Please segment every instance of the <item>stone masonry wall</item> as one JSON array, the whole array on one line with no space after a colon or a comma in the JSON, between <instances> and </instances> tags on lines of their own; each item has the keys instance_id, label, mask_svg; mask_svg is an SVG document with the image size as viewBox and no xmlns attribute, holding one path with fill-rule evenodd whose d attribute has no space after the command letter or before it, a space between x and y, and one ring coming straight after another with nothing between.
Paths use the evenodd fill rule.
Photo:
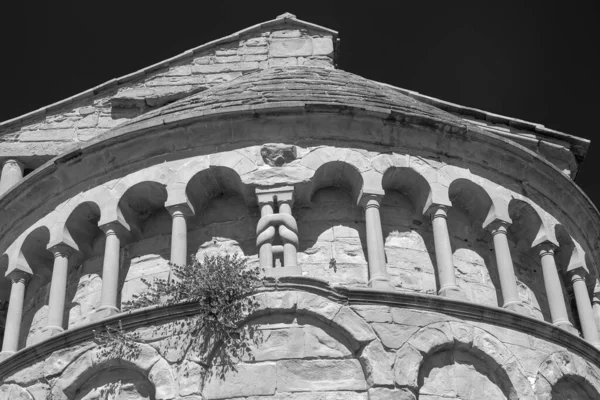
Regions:
<instances>
[{"instance_id":1,"label":"stone masonry wall","mask_svg":"<svg viewBox=\"0 0 600 400\"><path fill-rule=\"evenodd\" d=\"M202 399L353 400L419 399L434 400L445 399L478 400L516 399L525 400L550 398L553 388L582 400L600 397L600 369L592 363L558 345L512 329L481 321L466 321L440 313L413 308L366 304L345 306L309 292L283 291L257 294L260 306L255 317L249 321L260 333L258 343L251 345L255 359L246 357L236 362L236 370L223 371L220 364L195 347L188 348L189 338L184 333L172 336L172 328L178 321L145 326L137 329L144 343L139 356L127 362L102 359L94 342L74 343L5 376L0 387L0 397L22 400L43 399L51 392L59 400L96 398L102 391L118 385L125 398L196 400Z\"/></svg>"}]
</instances>

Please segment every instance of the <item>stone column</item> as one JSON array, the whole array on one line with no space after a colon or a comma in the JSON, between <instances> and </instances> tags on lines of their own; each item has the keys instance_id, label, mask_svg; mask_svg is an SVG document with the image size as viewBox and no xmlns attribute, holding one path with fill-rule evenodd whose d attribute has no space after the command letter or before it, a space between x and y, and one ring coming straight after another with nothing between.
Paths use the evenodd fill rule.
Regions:
<instances>
[{"instance_id":1,"label":"stone column","mask_svg":"<svg viewBox=\"0 0 600 400\"><path fill-rule=\"evenodd\" d=\"M562 287L558 273L554 257L555 245L547 241L536 246L540 256L542 267L545 288L552 320L553 324L567 330L572 330L573 327L569 320Z\"/></svg>"},{"instance_id":2,"label":"stone column","mask_svg":"<svg viewBox=\"0 0 600 400\"><path fill-rule=\"evenodd\" d=\"M119 276L120 270L120 250L121 242L125 237L128 231L120 222L114 221L105 224L99 227L105 232L106 238L103 265L102 280L101 301L100 305L96 311L95 319L101 319L121 312L117 305Z\"/></svg>"},{"instance_id":3,"label":"stone column","mask_svg":"<svg viewBox=\"0 0 600 400\"><path fill-rule=\"evenodd\" d=\"M186 218L193 215L194 213L193 209L186 203L184 204L180 204L168 206L166 207L171 216L172 220L171 249L171 253L170 260L172 264L182 266L187 264L187 223Z\"/></svg>"},{"instance_id":4,"label":"stone column","mask_svg":"<svg viewBox=\"0 0 600 400\"><path fill-rule=\"evenodd\" d=\"M589 294L585 278L588 273L581 267L569 272L571 280L582 332L584 339L586 340L596 347L600 349L600 340L594 317Z\"/></svg>"},{"instance_id":5,"label":"stone column","mask_svg":"<svg viewBox=\"0 0 600 400\"><path fill-rule=\"evenodd\" d=\"M592 304L596 325L597 328L600 332L600 282L596 281L596 283L592 299Z\"/></svg>"},{"instance_id":6,"label":"stone column","mask_svg":"<svg viewBox=\"0 0 600 400\"><path fill-rule=\"evenodd\" d=\"M29 282L30 274L20 270L14 270L6 276L11 279L12 283L4 335L2 349L2 358L6 357L18 350L23 308L27 282Z\"/></svg>"},{"instance_id":7,"label":"stone column","mask_svg":"<svg viewBox=\"0 0 600 400\"><path fill-rule=\"evenodd\" d=\"M464 293L462 293L456 283L455 271L453 261L453 256L447 222L447 211L448 207L444 205L434 204L429 210L431 216L434 238L435 253L438 272L438 278L440 286L438 294L446 297L465 298Z\"/></svg>"},{"instance_id":8,"label":"stone column","mask_svg":"<svg viewBox=\"0 0 600 400\"><path fill-rule=\"evenodd\" d=\"M283 253L285 267L297 267L297 252L296 245L293 243L284 239L284 236L281 231L283 229L288 229L281 225L279 227L281 237L283 238L284 255ZM283 195L278 195L277 202L279 209L279 213L282 214L292 215L293 197L292 198L293 192L288 192L287 196Z\"/></svg>"},{"instance_id":9,"label":"stone column","mask_svg":"<svg viewBox=\"0 0 600 400\"><path fill-rule=\"evenodd\" d=\"M382 289L392 289L388 279L385 257L385 250L380 217L380 205L383 195L362 193L359 203L365 208L366 233L369 271L369 286L373 288Z\"/></svg>"},{"instance_id":10,"label":"stone column","mask_svg":"<svg viewBox=\"0 0 600 400\"><path fill-rule=\"evenodd\" d=\"M517 290L516 280L507 237L507 233L508 223L501 220L495 220L488 226L493 236L494 249L500 283L503 299L503 307L517 312L521 303Z\"/></svg>"},{"instance_id":11,"label":"stone column","mask_svg":"<svg viewBox=\"0 0 600 400\"><path fill-rule=\"evenodd\" d=\"M0 180L0 196L6 192L15 185L22 180L23 176L23 165L19 161L12 159L6 159L3 164Z\"/></svg>"},{"instance_id":12,"label":"stone column","mask_svg":"<svg viewBox=\"0 0 600 400\"><path fill-rule=\"evenodd\" d=\"M65 244L59 244L48 249L54 254L54 260L51 284L50 289L48 315L47 324L44 330L44 337L49 337L64 331L63 323L65 308L65 303L67 284L69 257L73 252L73 248Z\"/></svg>"},{"instance_id":13,"label":"stone column","mask_svg":"<svg viewBox=\"0 0 600 400\"><path fill-rule=\"evenodd\" d=\"M261 268L266 270L273 268L272 240L275 232L275 227L269 227L264 232L257 232L259 241L262 234L266 239L259 246L259 263ZM274 202L272 196L269 201L268 197L263 196L259 196L259 204L261 211L261 218L274 214L273 206Z\"/></svg>"}]
</instances>

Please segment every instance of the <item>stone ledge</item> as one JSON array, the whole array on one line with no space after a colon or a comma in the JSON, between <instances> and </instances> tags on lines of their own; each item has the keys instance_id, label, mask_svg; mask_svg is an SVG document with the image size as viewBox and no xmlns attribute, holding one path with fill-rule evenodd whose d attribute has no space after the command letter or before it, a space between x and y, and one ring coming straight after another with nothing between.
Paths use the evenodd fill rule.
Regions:
<instances>
[{"instance_id":1,"label":"stone ledge","mask_svg":"<svg viewBox=\"0 0 600 400\"><path fill-rule=\"evenodd\" d=\"M283 291L296 291L313 293L331 301L346 305L378 305L438 312L467 320L489 323L521 332L556 344L600 366L600 351L580 337L556 327L549 323L514 313L501 308L491 307L454 299L428 295L363 288L333 287L327 285L321 280L315 280L305 277L287 277L281 280L273 279L267 280L265 286L256 292L265 293ZM69 330L19 351L0 363L0 378L22 368L67 346L73 346L94 339L94 330L101 330L104 326L121 322L125 330L161 323L193 315L197 310L197 304L188 302L168 307L154 306L139 310L115 315L100 321L86 324Z\"/></svg>"}]
</instances>

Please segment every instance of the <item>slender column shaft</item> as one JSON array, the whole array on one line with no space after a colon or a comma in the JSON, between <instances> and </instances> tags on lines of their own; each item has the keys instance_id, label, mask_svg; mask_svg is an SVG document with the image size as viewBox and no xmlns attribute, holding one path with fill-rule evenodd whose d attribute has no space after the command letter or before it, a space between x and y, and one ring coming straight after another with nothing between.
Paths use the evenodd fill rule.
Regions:
<instances>
[{"instance_id":1,"label":"slender column shaft","mask_svg":"<svg viewBox=\"0 0 600 400\"><path fill-rule=\"evenodd\" d=\"M597 281L596 285L592 299L592 306L594 314L596 326L599 331L600 331L600 287Z\"/></svg>"},{"instance_id":2,"label":"slender column shaft","mask_svg":"<svg viewBox=\"0 0 600 400\"><path fill-rule=\"evenodd\" d=\"M171 210L172 222L171 249L171 263L177 265L182 266L187 263L187 225L186 218L183 211L178 209Z\"/></svg>"},{"instance_id":3,"label":"slender column shaft","mask_svg":"<svg viewBox=\"0 0 600 400\"><path fill-rule=\"evenodd\" d=\"M503 308L515 309L521 302L518 296L516 280L507 237L507 223L503 221L496 221L492 223L491 230L493 238L495 254L503 299L504 303Z\"/></svg>"},{"instance_id":4,"label":"slender column shaft","mask_svg":"<svg viewBox=\"0 0 600 400\"><path fill-rule=\"evenodd\" d=\"M545 288L553 325L564 327L573 327L569 320L562 287L555 262L554 253L554 246L548 242L544 242L538 246L542 267Z\"/></svg>"},{"instance_id":5,"label":"slender column shaft","mask_svg":"<svg viewBox=\"0 0 600 400\"><path fill-rule=\"evenodd\" d=\"M63 330L63 319L65 308L65 302L68 271L68 257L70 253L69 249L64 246L56 246L52 249L54 256L54 260L52 278L50 290L47 328L54 332L59 332Z\"/></svg>"},{"instance_id":6,"label":"slender column shaft","mask_svg":"<svg viewBox=\"0 0 600 400\"><path fill-rule=\"evenodd\" d=\"M23 169L22 165L19 161L12 159L7 159L3 164L0 180L0 195L4 194L8 190L19 182L23 177Z\"/></svg>"},{"instance_id":7,"label":"slender column shaft","mask_svg":"<svg viewBox=\"0 0 600 400\"><path fill-rule=\"evenodd\" d=\"M273 264L272 243L265 243L260 246L259 252L259 259L261 268L268 269L273 268ZM272 203L265 203L261 205L261 217L264 217L273 214L273 207Z\"/></svg>"},{"instance_id":8,"label":"slender column shaft","mask_svg":"<svg viewBox=\"0 0 600 400\"><path fill-rule=\"evenodd\" d=\"M595 322L589 294L581 268L572 271L571 279L575 299L583 336L586 340L596 347L600 349L600 340L597 328Z\"/></svg>"},{"instance_id":9,"label":"slender column shaft","mask_svg":"<svg viewBox=\"0 0 600 400\"><path fill-rule=\"evenodd\" d=\"M294 244L290 243L284 243L283 247L284 247L284 267L297 266L297 250ZM292 215L291 205L287 202L279 203L279 213Z\"/></svg>"},{"instance_id":10,"label":"slender column shaft","mask_svg":"<svg viewBox=\"0 0 600 400\"><path fill-rule=\"evenodd\" d=\"M104 253L102 282L101 301L99 310L108 310L107 315L109 315L121 312L117 306L118 290L120 255L120 239L113 224L109 224L103 227L106 235L105 251Z\"/></svg>"},{"instance_id":11,"label":"slender column shaft","mask_svg":"<svg viewBox=\"0 0 600 400\"><path fill-rule=\"evenodd\" d=\"M380 217L380 200L381 196L373 195L366 195L364 201L366 228L366 232L369 272L370 277L369 286L376 288L389 288L389 279L387 274L385 258L385 252L383 236Z\"/></svg>"},{"instance_id":12,"label":"slender column shaft","mask_svg":"<svg viewBox=\"0 0 600 400\"><path fill-rule=\"evenodd\" d=\"M434 238L435 253L438 271L438 276L440 287L438 294L442 295L446 295L451 291L459 291L456 281L450 238L447 225L447 214L446 207L440 205L435 208L431 214Z\"/></svg>"},{"instance_id":13,"label":"slender column shaft","mask_svg":"<svg viewBox=\"0 0 600 400\"><path fill-rule=\"evenodd\" d=\"M22 318L23 307L26 289L26 285L29 279L29 275L20 271L14 271L11 276L12 284L7 315L2 350L2 352L7 352L11 353L18 351L19 340Z\"/></svg>"}]
</instances>

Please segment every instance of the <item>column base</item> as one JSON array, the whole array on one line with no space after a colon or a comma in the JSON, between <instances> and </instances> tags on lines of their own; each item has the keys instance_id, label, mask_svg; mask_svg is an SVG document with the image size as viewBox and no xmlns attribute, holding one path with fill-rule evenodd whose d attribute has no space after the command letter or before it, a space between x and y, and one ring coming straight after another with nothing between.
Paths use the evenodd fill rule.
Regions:
<instances>
[{"instance_id":1,"label":"column base","mask_svg":"<svg viewBox=\"0 0 600 400\"><path fill-rule=\"evenodd\" d=\"M382 290L395 290L395 289L390 283L388 278L386 277L375 277L370 280L369 279L368 285L370 288Z\"/></svg>"},{"instance_id":2,"label":"column base","mask_svg":"<svg viewBox=\"0 0 600 400\"><path fill-rule=\"evenodd\" d=\"M303 274L300 266L288 266L290 267L267 268L265 268L265 276L268 277L295 276L299 276Z\"/></svg>"},{"instance_id":3,"label":"column base","mask_svg":"<svg viewBox=\"0 0 600 400\"><path fill-rule=\"evenodd\" d=\"M121 312L118 308L111 306L101 306L92 314L92 318L91 316L92 321L97 321L120 313Z\"/></svg>"},{"instance_id":4,"label":"column base","mask_svg":"<svg viewBox=\"0 0 600 400\"><path fill-rule=\"evenodd\" d=\"M438 295L444 297L456 299L461 300L466 300L466 294L457 286L449 286L442 288L438 291Z\"/></svg>"},{"instance_id":5,"label":"column base","mask_svg":"<svg viewBox=\"0 0 600 400\"><path fill-rule=\"evenodd\" d=\"M576 335L579 336L579 332L570 322L566 321L565 322L561 322L553 323L553 325L558 327L566 331Z\"/></svg>"},{"instance_id":6,"label":"column base","mask_svg":"<svg viewBox=\"0 0 600 400\"><path fill-rule=\"evenodd\" d=\"M47 339L60 333L64 332L64 330L62 327L54 326L48 326L43 328L42 328L40 333L39 336L38 342Z\"/></svg>"},{"instance_id":7,"label":"column base","mask_svg":"<svg viewBox=\"0 0 600 400\"><path fill-rule=\"evenodd\" d=\"M502 308L523 315L530 316L530 314L529 310L525 308L521 302L522 301L512 301L505 303Z\"/></svg>"},{"instance_id":8,"label":"column base","mask_svg":"<svg viewBox=\"0 0 600 400\"><path fill-rule=\"evenodd\" d=\"M12 355L16 353L17 352L9 351L3 351L1 352L0 353L0 362L1 362L12 356Z\"/></svg>"}]
</instances>

